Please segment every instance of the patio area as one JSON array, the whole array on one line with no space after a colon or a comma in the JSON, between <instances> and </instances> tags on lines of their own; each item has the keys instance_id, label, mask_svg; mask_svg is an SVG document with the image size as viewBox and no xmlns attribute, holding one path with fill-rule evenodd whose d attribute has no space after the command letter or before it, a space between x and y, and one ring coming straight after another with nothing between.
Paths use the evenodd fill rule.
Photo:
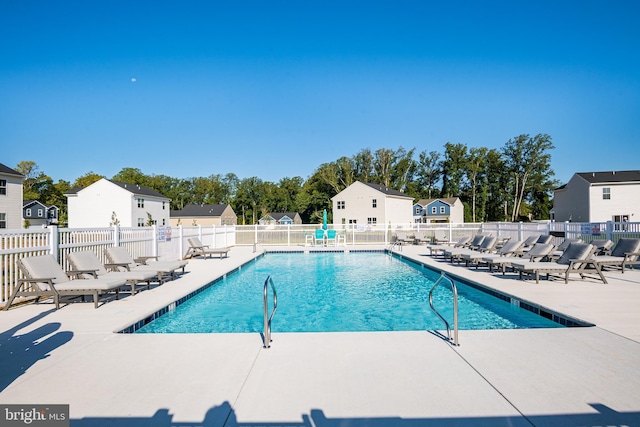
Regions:
<instances>
[{"instance_id":1,"label":"patio area","mask_svg":"<svg viewBox=\"0 0 640 427\"><path fill-rule=\"evenodd\" d=\"M533 426L640 425L640 271L607 272L608 285L594 280L548 281L519 281L516 275L491 274L432 259L423 246L403 246L402 255L541 306L596 325L586 328L460 331L460 347L453 347L429 331L352 333L274 333L271 349L263 349L260 334L119 334L115 333L257 256L250 246L233 247L227 259L190 259L186 275L135 296L109 302L94 310L92 303L72 303L56 311L49 302L25 305L0 313L0 404L70 404L71 426L317 426Z\"/></svg>"}]
</instances>

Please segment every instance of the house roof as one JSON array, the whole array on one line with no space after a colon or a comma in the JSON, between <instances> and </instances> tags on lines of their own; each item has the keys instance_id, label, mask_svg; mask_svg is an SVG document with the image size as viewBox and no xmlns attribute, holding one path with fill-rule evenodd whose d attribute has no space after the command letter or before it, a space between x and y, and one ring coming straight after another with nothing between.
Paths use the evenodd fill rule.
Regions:
<instances>
[{"instance_id":1,"label":"house roof","mask_svg":"<svg viewBox=\"0 0 640 427\"><path fill-rule=\"evenodd\" d=\"M202 204L198 205L194 204L184 206L182 210L170 210L170 217L220 217L225 210L229 205L227 204Z\"/></svg>"},{"instance_id":2,"label":"house roof","mask_svg":"<svg viewBox=\"0 0 640 427\"><path fill-rule=\"evenodd\" d=\"M169 199L169 198L158 192L150 188L136 184L125 183L111 180L106 180L136 195L150 196L155 197ZM75 187L68 190L65 194L70 195L75 194L87 187Z\"/></svg>"},{"instance_id":3,"label":"house roof","mask_svg":"<svg viewBox=\"0 0 640 427\"><path fill-rule=\"evenodd\" d=\"M610 183L633 182L640 182L640 170L628 170L626 171L615 171L593 172L586 172L576 173L576 174L590 183L594 184L601 183Z\"/></svg>"},{"instance_id":4,"label":"house roof","mask_svg":"<svg viewBox=\"0 0 640 427\"><path fill-rule=\"evenodd\" d=\"M5 165L0 163L0 174L8 175L12 175L22 177L24 177L25 176L11 168L10 168Z\"/></svg>"},{"instance_id":5,"label":"house roof","mask_svg":"<svg viewBox=\"0 0 640 427\"><path fill-rule=\"evenodd\" d=\"M406 195L408 194L403 193L400 191L387 187L386 186L381 184L367 183L362 183L372 188L385 194L385 195L394 196L405 197L413 199L413 197Z\"/></svg>"},{"instance_id":6,"label":"house roof","mask_svg":"<svg viewBox=\"0 0 640 427\"><path fill-rule=\"evenodd\" d=\"M272 217L274 220L279 221L283 218L286 217L290 218L291 220L295 219L296 215L299 213L295 212L282 212L280 213L270 213L264 217L268 216Z\"/></svg>"},{"instance_id":7,"label":"house roof","mask_svg":"<svg viewBox=\"0 0 640 427\"><path fill-rule=\"evenodd\" d=\"M456 203L459 199L460 198L454 197L452 198L439 198L425 199L421 199L415 203L422 206L426 206L438 200L442 202L451 206Z\"/></svg>"}]
</instances>

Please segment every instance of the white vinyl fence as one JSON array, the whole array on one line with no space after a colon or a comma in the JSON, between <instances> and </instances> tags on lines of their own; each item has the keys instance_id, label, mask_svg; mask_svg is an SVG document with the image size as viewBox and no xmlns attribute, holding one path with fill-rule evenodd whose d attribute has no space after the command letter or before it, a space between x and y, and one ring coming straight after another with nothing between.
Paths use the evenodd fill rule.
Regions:
<instances>
[{"instance_id":1,"label":"white vinyl fence","mask_svg":"<svg viewBox=\"0 0 640 427\"><path fill-rule=\"evenodd\" d=\"M66 270L70 269L67 260L67 254L74 251L89 250L95 252L102 262L106 262L105 248L113 246L125 246L133 257L153 255L162 260L181 259L188 250L187 238L197 236L206 245L217 247L251 245L305 246L313 242L312 236L321 225L317 224L279 225L163 227L118 227L75 229L51 227L38 229L0 230L0 307L7 300L21 275L17 267L18 258L51 253ZM501 238L524 239L533 234L550 234L555 236L555 243L559 244L565 238L579 238L586 242L596 239L609 239L616 242L622 237L640 238L640 223L615 223L611 222L593 223L518 223L410 224L366 225L357 224L334 227L341 238L340 242L348 246L371 245L387 245L394 241L396 231L406 231L409 236L420 231L427 239L444 238L452 242L465 235L480 233L492 234Z\"/></svg>"}]
</instances>

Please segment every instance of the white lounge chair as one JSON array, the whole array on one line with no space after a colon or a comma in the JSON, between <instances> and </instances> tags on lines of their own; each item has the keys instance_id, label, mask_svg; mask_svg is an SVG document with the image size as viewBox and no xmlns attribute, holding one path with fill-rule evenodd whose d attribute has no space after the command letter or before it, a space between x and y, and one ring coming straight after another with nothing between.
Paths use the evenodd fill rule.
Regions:
<instances>
[{"instance_id":1,"label":"white lounge chair","mask_svg":"<svg viewBox=\"0 0 640 427\"><path fill-rule=\"evenodd\" d=\"M109 261L109 266L122 271L153 271L156 273L158 280L162 283L167 276L175 280L177 270L182 270L183 274L188 261L149 261L157 257L142 257L134 260L125 247L109 247L106 251L106 255Z\"/></svg>"},{"instance_id":2,"label":"white lounge chair","mask_svg":"<svg viewBox=\"0 0 640 427\"><path fill-rule=\"evenodd\" d=\"M472 238L471 236L464 236L460 238L455 243L451 244L443 244L427 245L430 251L430 256L438 256L438 254L442 254L448 249L468 246L467 245L471 242Z\"/></svg>"},{"instance_id":3,"label":"white lounge chair","mask_svg":"<svg viewBox=\"0 0 640 427\"><path fill-rule=\"evenodd\" d=\"M191 237L187 239L189 247L187 252L184 257L184 259L192 258L196 256L201 256L205 258L209 257L213 257L213 255L217 255L219 258L228 257L228 253L232 249L228 247L212 248L207 245L203 245L198 237Z\"/></svg>"},{"instance_id":4,"label":"white lounge chair","mask_svg":"<svg viewBox=\"0 0 640 427\"><path fill-rule=\"evenodd\" d=\"M146 283L147 289L150 289L151 281L156 280L158 275L153 271L108 271L106 267L114 268L118 266L111 267L108 263L105 267L92 251L79 251L71 253L66 257L73 269L73 273L81 276L85 278L122 279L131 286L131 295L135 294L136 285Z\"/></svg>"},{"instance_id":5,"label":"white lounge chair","mask_svg":"<svg viewBox=\"0 0 640 427\"><path fill-rule=\"evenodd\" d=\"M523 242L521 241L507 241L501 248L497 250L494 255L498 258L508 256L514 254L518 252L522 246ZM476 269L478 269L479 265L486 262L481 260L489 256L487 252L476 251L472 253L466 253L462 254L461 259L465 261L465 266L469 267L470 264L475 265Z\"/></svg>"},{"instance_id":6,"label":"white lounge chair","mask_svg":"<svg viewBox=\"0 0 640 427\"><path fill-rule=\"evenodd\" d=\"M120 288L126 284L126 279L80 279L72 280L51 254L41 256L27 257L18 260L17 264L19 269L26 278L20 279L4 307L6 311L17 296L35 296L37 301L42 297L52 297L58 310L61 296L81 296L92 295L94 303L94 307L98 309L99 296L113 291L118 299Z\"/></svg>"},{"instance_id":7,"label":"white lounge chair","mask_svg":"<svg viewBox=\"0 0 640 427\"><path fill-rule=\"evenodd\" d=\"M497 236L483 236L482 241L478 247L472 248L453 249L452 251L445 251L444 257L450 260L453 264L454 261L459 262L465 258L462 257L467 256L470 258L479 255L485 255L494 252L497 241ZM466 263L468 266L468 261Z\"/></svg>"}]
</instances>

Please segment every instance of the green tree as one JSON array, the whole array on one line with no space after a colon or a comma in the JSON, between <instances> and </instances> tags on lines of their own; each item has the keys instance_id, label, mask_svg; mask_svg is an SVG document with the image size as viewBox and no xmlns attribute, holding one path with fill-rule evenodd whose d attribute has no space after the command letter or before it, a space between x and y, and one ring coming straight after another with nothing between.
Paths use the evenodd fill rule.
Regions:
<instances>
[{"instance_id":1,"label":"green tree","mask_svg":"<svg viewBox=\"0 0 640 427\"><path fill-rule=\"evenodd\" d=\"M97 174L91 171L82 176L77 178L74 182L72 186L74 188L85 188L94 183L105 177L102 175Z\"/></svg>"},{"instance_id":2,"label":"green tree","mask_svg":"<svg viewBox=\"0 0 640 427\"><path fill-rule=\"evenodd\" d=\"M420 197L425 196L430 199L436 195L437 191L436 186L442 175L442 163L440 160L440 153L433 151L428 152L424 151L419 154L419 158L416 170L416 181L419 193L417 196Z\"/></svg>"},{"instance_id":3,"label":"green tree","mask_svg":"<svg viewBox=\"0 0 640 427\"><path fill-rule=\"evenodd\" d=\"M511 191L513 206L511 217L511 221L516 221L520 216L524 199L530 197L534 188L544 189L546 179L554 174L550 166L551 157L548 151L554 148L551 138L548 134L539 134L532 138L527 134L522 134L508 141L503 148L503 153L507 169L511 178Z\"/></svg>"},{"instance_id":4,"label":"green tree","mask_svg":"<svg viewBox=\"0 0 640 427\"><path fill-rule=\"evenodd\" d=\"M444 156L442 163L442 185L441 195L444 197L460 197L462 188L465 168L465 164L467 159L467 145L459 143L455 144L446 142Z\"/></svg>"}]
</instances>

